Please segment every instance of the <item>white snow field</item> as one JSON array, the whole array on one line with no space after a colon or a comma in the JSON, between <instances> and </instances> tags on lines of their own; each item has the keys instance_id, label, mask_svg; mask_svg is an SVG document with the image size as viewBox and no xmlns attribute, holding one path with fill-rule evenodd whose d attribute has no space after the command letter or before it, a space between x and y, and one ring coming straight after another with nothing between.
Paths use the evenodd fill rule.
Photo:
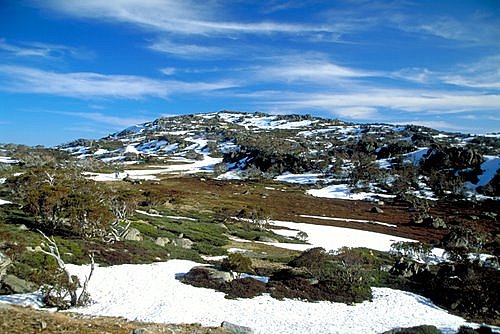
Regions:
<instances>
[{"instance_id":1,"label":"white snow field","mask_svg":"<svg viewBox=\"0 0 500 334\"><path fill-rule=\"evenodd\" d=\"M407 292L384 288L373 288L373 300L350 306L342 303L320 302L306 302L294 300L277 300L265 295L249 299L225 299L223 293L203 288L198 288L186 285L177 280L176 276L199 264L183 260L172 260L167 262L144 265L124 265L108 267L97 267L89 284L89 291L94 302L90 306L72 310L83 314L121 316L131 320L172 323L201 323L202 325L217 326L223 321L227 321L252 328L257 334L291 333L380 333L395 327L405 327L423 324L433 324L446 333L452 333L460 326L467 323L461 318L450 314L434 305L426 298ZM89 270L87 266L69 266L69 269L83 279Z\"/></svg>"},{"instance_id":2,"label":"white snow field","mask_svg":"<svg viewBox=\"0 0 500 334\"><path fill-rule=\"evenodd\" d=\"M446 333L452 333L460 326L467 323L464 319L450 314L434 305L427 299L412 293L385 288L373 288L373 300L350 306L342 303L320 302L313 303L294 300L277 300L267 295L246 299L229 300L225 298L223 293L208 289L193 287L182 283L175 278L187 272L199 263L181 260L173 260L147 265L124 265L108 267L97 267L88 288L94 302L89 306L73 310L84 314L99 315L121 316L131 320L172 323L200 323L208 326L218 326L223 320L253 328L256 333L378 333L397 327L405 327L423 324L433 324ZM326 226L278 221L270 221L275 227L275 232L291 235L301 230L308 234L309 245L275 244L276 246L303 249L320 246L329 250L347 246L354 247L361 246L381 250L388 250L393 241L412 241L378 233ZM83 280L89 271L88 266L69 265L69 269ZM278 227L285 227L292 230L285 230Z\"/></svg>"},{"instance_id":3,"label":"white snow field","mask_svg":"<svg viewBox=\"0 0 500 334\"><path fill-rule=\"evenodd\" d=\"M465 320L435 306L428 299L412 293L386 288L373 288L373 300L353 305L328 302L307 302L295 300L277 300L267 295L257 297L250 299L225 299L223 293L208 289L195 287L181 283L176 278L200 263L182 260L172 260L146 265L124 265L96 268L87 288L93 301L89 306L72 310L83 314L124 317L128 319L150 322L179 323L199 323L209 326L218 326L223 320L250 327L258 334L275 333L378 333L397 327L405 327L427 324L435 325L445 333L453 333L460 326L466 324ZM410 240L378 233L327 226L279 221L272 221L275 232L287 235L295 235L299 230L307 233L309 245L274 244L281 247L298 247L302 249L319 246L331 250L344 246L355 247L361 246L381 250L388 250L393 241ZM0 302L29 304L39 308L40 295L34 294L0 296ZM68 265L69 270L80 277L82 281L89 272L89 266Z\"/></svg>"}]
</instances>

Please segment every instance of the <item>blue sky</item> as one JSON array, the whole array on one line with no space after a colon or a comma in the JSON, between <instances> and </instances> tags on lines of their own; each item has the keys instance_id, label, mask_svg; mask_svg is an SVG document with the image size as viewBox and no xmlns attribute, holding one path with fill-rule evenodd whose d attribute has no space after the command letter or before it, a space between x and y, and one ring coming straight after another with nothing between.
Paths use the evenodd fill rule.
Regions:
<instances>
[{"instance_id":1,"label":"blue sky","mask_svg":"<svg viewBox=\"0 0 500 334\"><path fill-rule=\"evenodd\" d=\"M16 1L2 0L0 7L0 141L51 146L79 138L99 138L130 125L155 119L162 116L228 110L287 114L299 113L359 122L412 123L453 131L480 133L500 131L500 1L458 1L367 1L359 0L325 1L303 0L292 1L208 0L204 1L138 0L73 0Z\"/></svg>"}]
</instances>

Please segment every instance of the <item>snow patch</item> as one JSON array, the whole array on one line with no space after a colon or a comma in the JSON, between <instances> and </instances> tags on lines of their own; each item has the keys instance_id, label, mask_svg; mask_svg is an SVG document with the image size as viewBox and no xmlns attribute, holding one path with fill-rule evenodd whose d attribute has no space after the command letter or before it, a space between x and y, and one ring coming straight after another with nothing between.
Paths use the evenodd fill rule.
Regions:
<instances>
[{"instance_id":1,"label":"snow patch","mask_svg":"<svg viewBox=\"0 0 500 334\"><path fill-rule=\"evenodd\" d=\"M479 180L479 182L475 185L478 186L484 186L488 184L493 179L497 172L500 167L500 157L494 156L485 156L483 157L487 160L481 164L481 169L483 172L482 174L478 176Z\"/></svg>"},{"instance_id":2,"label":"snow patch","mask_svg":"<svg viewBox=\"0 0 500 334\"><path fill-rule=\"evenodd\" d=\"M338 185L332 185L319 189L310 189L305 192L315 197L319 197L339 199L356 200L376 200L379 198L394 198L395 195L382 194L378 193L368 192L360 192L354 193L350 190L348 186L344 184Z\"/></svg>"},{"instance_id":3,"label":"snow patch","mask_svg":"<svg viewBox=\"0 0 500 334\"><path fill-rule=\"evenodd\" d=\"M375 224L390 227L397 227L397 225L381 222L368 220L350 219L343 218L329 217L322 216L304 215L299 215L300 217L317 219L324 220L340 221L347 222L351 222L364 223Z\"/></svg>"},{"instance_id":4,"label":"snow patch","mask_svg":"<svg viewBox=\"0 0 500 334\"><path fill-rule=\"evenodd\" d=\"M322 301L313 303L295 300L277 300L266 294L250 299L226 299L223 293L204 288L199 288L184 284L175 279L176 275L187 272L199 263L182 260L172 260L167 262L144 265L123 265L107 267L96 267L92 278L89 283L88 290L94 302L89 306L72 310L80 313L92 315L120 316L132 320L151 322L178 323L200 323L205 326L219 326L222 321L227 321L252 328L257 334L276 333L379 333L397 327L406 327L427 324L435 325L445 333L452 333L460 326L468 324L460 317L452 315L437 307L428 299L412 293L386 288L373 288L373 300L353 305ZM88 266L80 266L68 265L68 269L82 279L88 272Z\"/></svg>"},{"instance_id":5,"label":"snow patch","mask_svg":"<svg viewBox=\"0 0 500 334\"><path fill-rule=\"evenodd\" d=\"M429 150L429 148L425 147L424 148L420 148L415 151L411 152L406 154L405 157L404 161L406 162L413 163L413 164L418 166L422 160L424 156Z\"/></svg>"},{"instance_id":6,"label":"snow patch","mask_svg":"<svg viewBox=\"0 0 500 334\"><path fill-rule=\"evenodd\" d=\"M0 156L0 163L9 164L13 164L18 163L18 160L16 160L6 156Z\"/></svg>"},{"instance_id":7,"label":"snow patch","mask_svg":"<svg viewBox=\"0 0 500 334\"><path fill-rule=\"evenodd\" d=\"M321 181L325 181L322 177L325 175L318 173L311 173L297 174L293 174L288 172L283 174L276 177L275 180L283 182L308 185L306 184L315 184Z\"/></svg>"},{"instance_id":8,"label":"snow patch","mask_svg":"<svg viewBox=\"0 0 500 334\"><path fill-rule=\"evenodd\" d=\"M381 251L389 251L393 243L401 241L408 242L415 242L416 240L379 233L354 229L330 226L291 222L271 220L270 223L274 225L272 229L275 233L286 236L290 236L290 230L295 231L294 236L300 231L305 232L308 236L307 240L309 244L273 243L268 244L283 248L302 251L314 247L322 247L328 250L337 250L343 247L363 247ZM286 229L280 229L277 227L285 227Z\"/></svg>"},{"instance_id":9,"label":"snow patch","mask_svg":"<svg viewBox=\"0 0 500 334\"><path fill-rule=\"evenodd\" d=\"M11 204L12 202L6 200L0 199L0 205Z\"/></svg>"},{"instance_id":10,"label":"snow patch","mask_svg":"<svg viewBox=\"0 0 500 334\"><path fill-rule=\"evenodd\" d=\"M242 178L237 171L228 171L216 177L217 180L241 180Z\"/></svg>"}]
</instances>

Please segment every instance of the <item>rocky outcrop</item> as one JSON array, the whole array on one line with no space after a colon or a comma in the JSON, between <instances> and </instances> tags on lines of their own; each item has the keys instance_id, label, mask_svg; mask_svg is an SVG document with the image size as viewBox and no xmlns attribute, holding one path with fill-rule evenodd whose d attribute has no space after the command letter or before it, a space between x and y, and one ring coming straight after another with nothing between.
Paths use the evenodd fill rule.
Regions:
<instances>
[{"instance_id":1,"label":"rocky outcrop","mask_svg":"<svg viewBox=\"0 0 500 334\"><path fill-rule=\"evenodd\" d=\"M10 274L6 274L2 279L0 292L7 294L26 293L34 291L38 287L34 284Z\"/></svg>"},{"instance_id":2,"label":"rocky outcrop","mask_svg":"<svg viewBox=\"0 0 500 334\"><path fill-rule=\"evenodd\" d=\"M252 329L249 327L242 326L238 325L225 321L223 323L222 321L221 327L225 329L230 333L235 334L252 334L254 333Z\"/></svg>"},{"instance_id":3,"label":"rocky outcrop","mask_svg":"<svg viewBox=\"0 0 500 334\"><path fill-rule=\"evenodd\" d=\"M169 238L165 237L157 237L155 241L155 244L162 247L166 247L164 246L168 244L172 241Z\"/></svg>"},{"instance_id":4,"label":"rocky outcrop","mask_svg":"<svg viewBox=\"0 0 500 334\"><path fill-rule=\"evenodd\" d=\"M381 334L441 334L441 332L437 327L430 325L419 325L421 326L417 326L405 328L400 328L392 329Z\"/></svg>"},{"instance_id":5,"label":"rocky outcrop","mask_svg":"<svg viewBox=\"0 0 500 334\"><path fill-rule=\"evenodd\" d=\"M174 239L172 243L177 246L183 248L187 249L191 249L194 244L194 242L189 239L181 237Z\"/></svg>"},{"instance_id":6,"label":"rocky outcrop","mask_svg":"<svg viewBox=\"0 0 500 334\"><path fill-rule=\"evenodd\" d=\"M143 237L139 230L138 230L135 228L131 227L126 233L123 238L124 240L137 241L142 241L143 239Z\"/></svg>"},{"instance_id":7,"label":"rocky outcrop","mask_svg":"<svg viewBox=\"0 0 500 334\"><path fill-rule=\"evenodd\" d=\"M0 282L5 275L7 271L7 269L11 264L12 262L10 258L6 255L4 253L0 252Z\"/></svg>"},{"instance_id":8,"label":"rocky outcrop","mask_svg":"<svg viewBox=\"0 0 500 334\"><path fill-rule=\"evenodd\" d=\"M181 279L186 282L190 282L198 279L203 276L204 278L209 279L214 281L225 282L229 282L234 279L233 274L227 271L219 270L213 267L201 266L195 266L187 273Z\"/></svg>"},{"instance_id":9,"label":"rocky outcrop","mask_svg":"<svg viewBox=\"0 0 500 334\"><path fill-rule=\"evenodd\" d=\"M453 147L442 145L432 145L427 152L420 166L425 170L444 170L451 169L457 171L467 169L478 169L483 161L483 158L481 154L472 148L457 147Z\"/></svg>"},{"instance_id":10,"label":"rocky outcrop","mask_svg":"<svg viewBox=\"0 0 500 334\"><path fill-rule=\"evenodd\" d=\"M412 218L410 222L411 225L428 227L432 227L437 229L440 228L447 228L447 225L443 219L439 217L432 216L432 215L425 214L423 215L417 215Z\"/></svg>"},{"instance_id":11,"label":"rocky outcrop","mask_svg":"<svg viewBox=\"0 0 500 334\"><path fill-rule=\"evenodd\" d=\"M414 151L417 147L410 142L405 140L398 140L400 141L393 142L386 145L377 150L377 159L385 159L394 157Z\"/></svg>"}]
</instances>

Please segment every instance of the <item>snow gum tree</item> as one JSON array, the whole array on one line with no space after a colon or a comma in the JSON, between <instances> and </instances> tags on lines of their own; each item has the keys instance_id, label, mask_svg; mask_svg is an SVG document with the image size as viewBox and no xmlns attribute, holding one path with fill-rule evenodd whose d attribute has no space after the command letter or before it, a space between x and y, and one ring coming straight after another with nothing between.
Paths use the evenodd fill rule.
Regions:
<instances>
[{"instance_id":1,"label":"snow gum tree","mask_svg":"<svg viewBox=\"0 0 500 334\"><path fill-rule=\"evenodd\" d=\"M106 190L100 185L93 181L85 179L76 170L62 170L43 168L37 168L26 173L9 182L10 187L18 203L22 204L22 209L33 216L35 227L50 234L69 234L84 238L91 238L104 236L107 232L109 226L114 220L114 216L110 206Z\"/></svg>"}]
</instances>

